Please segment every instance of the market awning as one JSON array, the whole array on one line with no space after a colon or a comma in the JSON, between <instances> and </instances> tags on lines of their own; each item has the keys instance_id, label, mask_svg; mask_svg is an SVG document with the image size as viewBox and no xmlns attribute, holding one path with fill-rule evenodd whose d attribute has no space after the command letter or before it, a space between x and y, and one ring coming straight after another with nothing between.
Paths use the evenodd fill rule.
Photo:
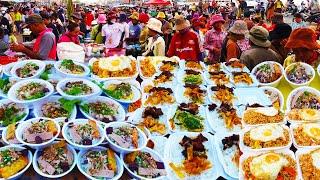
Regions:
<instances>
[{"instance_id":1,"label":"market awning","mask_svg":"<svg viewBox=\"0 0 320 180\"><path fill-rule=\"evenodd\" d=\"M171 5L171 2L168 0L151 0L143 4L147 5L164 6Z\"/></svg>"}]
</instances>

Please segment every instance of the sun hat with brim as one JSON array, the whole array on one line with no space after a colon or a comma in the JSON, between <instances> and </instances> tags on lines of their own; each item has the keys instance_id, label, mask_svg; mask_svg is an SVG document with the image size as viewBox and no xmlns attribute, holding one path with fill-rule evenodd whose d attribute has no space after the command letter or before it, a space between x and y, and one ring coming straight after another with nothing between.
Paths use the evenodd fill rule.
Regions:
<instances>
[{"instance_id":1,"label":"sun hat with brim","mask_svg":"<svg viewBox=\"0 0 320 180\"><path fill-rule=\"evenodd\" d=\"M133 12L131 16L128 17L132 20L139 20L139 13L138 12L134 12L134 14Z\"/></svg>"},{"instance_id":2,"label":"sun hat with brim","mask_svg":"<svg viewBox=\"0 0 320 180\"><path fill-rule=\"evenodd\" d=\"M104 14L99 14L98 16L97 23L101 24L105 24L106 22L106 15Z\"/></svg>"},{"instance_id":3,"label":"sun hat with brim","mask_svg":"<svg viewBox=\"0 0 320 180\"><path fill-rule=\"evenodd\" d=\"M157 18L164 18L162 19L166 18L166 16L164 12L160 12L157 14Z\"/></svg>"},{"instance_id":4,"label":"sun hat with brim","mask_svg":"<svg viewBox=\"0 0 320 180\"><path fill-rule=\"evenodd\" d=\"M213 25L215 23L220 22L224 23L225 21L221 15L213 15L210 20L210 25Z\"/></svg>"},{"instance_id":5,"label":"sun hat with brim","mask_svg":"<svg viewBox=\"0 0 320 180\"><path fill-rule=\"evenodd\" d=\"M146 26L151 30L155 31L162 34L162 29L161 31L162 25L161 21L158 21L160 20L154 18L150 18Z\"/></svg>"},{"instance_id":6,"label":"sun hat with brim","mask_svg":"<svg viewBox=\"0 0 320 180\"><path fill-rule=\"evenodd\" d=\"M150 18L148 14L142 13L140 13L139 16L139 21L142 23L147 23L148 22Z\"/></svg>"},{"instance_id":7,"label":"sun hat with brim","mask_svg":"<svg viewBox=\"0 0 320 180\"><path fill-rule=\"evenodd\" d=\"M83 19L80 13L74 13L72 16L72 18L79 19L77 20L82 20Z\"/></svg>"},{"instance_id":8,"label":"sun hat with brim","mask_svg":"<svg viewBox=\"0 0 320 180\"><path fill-rule=\"evenodd\" d=\"M43 23L43 20L41 16L37 14L32 14L27 18L26 17L25 22L26 23L22 24L22 28L26 28L31 24L39 23Z\"/></svg>"},{"instance_id":9,"label":"sun hat with brim","mask_svg":"<svg viewBox=\"0 0 320 180\"><path fill-rule=\"evenodd\" d=\"M109 12L107 16L107 20L116 19L117 19L117 16L115 12Z\"/></svg>"},{"instance_id":10,"label":"sun hat with brim","mask_svg":"<svg viewBox=\"0 0 320 180\"><path fill-rule=\"evenodd\" d=\"M264 28L260 26L255 26L253 27L252 27L249 33L249 40L254 44L257 46L262 47L266 47L266 48L271 46L271 42L268 40L269 32Z\"/></svg>"},{"instance_id":11,"label":"sun hat with brim","mask_svg":"<svg viewBox=\"0 0 320 180\"><path fill-rule=\"evenodd\" d=\"M280 23L282 24L277 24L273 30L269 32L269 40L278 40L285 39L289 37L292 31L292 30L291 26L285 23Z\"/></svg>"},{"instance_id":12,"label":"sun hat with brim","mask_svg":"<svg viewBox=\"0 0 320 180\"><path fill-rule=\"evenodd\" d=\"M190 22L188 23L186 19L185 20L184 16L180 15L177 15L175 18L175 30L178 31L185 29L189 27L190 27Z\"/></svg>"},{"instance_id":13,"label":"sun hat with brim","mask_svg":"<svg viewBox=\"0 0 320 180\"><path fill-rule=\"evenodd\" d=\"M315 31L309 28L298 28L293 31L289 37L288 41L285 46L285 48L293 49L300 48L305 48L311 50L315 50L320 49L320 45L318 44L316 40L317 40Z\"/></svg>"},{"instance_id":14,"label":"sun hat with brim","mask_svg":"<svg viewBox=\"0 0 320 180\"><path fill-rule=\"evenodd\" d=\"M248 30L246 22L245 22L242 20L239 20L235 21L233 25L229 30L229 32L240 35L244 35L248 33Z\"/></svg>"}]
</instances>

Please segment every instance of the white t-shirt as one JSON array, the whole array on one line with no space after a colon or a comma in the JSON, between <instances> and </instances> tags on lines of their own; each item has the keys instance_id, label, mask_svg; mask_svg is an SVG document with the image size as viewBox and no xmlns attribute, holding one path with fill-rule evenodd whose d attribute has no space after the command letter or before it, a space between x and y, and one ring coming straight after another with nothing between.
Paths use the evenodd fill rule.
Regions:
<instances>
[{"instance_id":1,"label":"white t-shirt","mask_svg":"<svg viewBox=\"0 0 320 180\"><path fill-rule=\"evenodd\" d=\"M102 28L102 36L106 38L105 44L106 48L115 48L119 45L121 38L122 34L124 31L124 26L118 23L115 23L111 25L107 24L105 24Z\"/></svg>"}]
</instances>

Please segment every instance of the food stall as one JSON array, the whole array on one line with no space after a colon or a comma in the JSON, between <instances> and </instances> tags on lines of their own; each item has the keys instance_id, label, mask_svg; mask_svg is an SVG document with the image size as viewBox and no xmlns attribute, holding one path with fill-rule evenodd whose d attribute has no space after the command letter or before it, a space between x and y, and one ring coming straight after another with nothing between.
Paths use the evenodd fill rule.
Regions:
<instances>
[{"instance_id":1,"label":"food stall","mask_svg":"<svg viewBox=\"0 0 320 180\"><path fill-rule=\"evenodd\" d=\"M237 60L228 63L206 64L202 62L185 61L175 57L141 57L121 56L101 57L97 56L83 63L68 59L52 61L27 60L10 63L1 67L0 94L0 127L3 143L8 146L0 147L0 178L16 178L21 176L70 179L76 176L80 179L129 179L129 177L139 179L216 179L220 177L228 179L242 179L271 177L275 179L287 178L291 179L308 178L317 172L317 163L313 163L319 155L319 141L320 124L316 123L320 120L320 90L319 76L320 68L314 69L305 63L295 63L285 68L276 62L264 62L258 65L251 71ZM310 166L316 167L310 173Z\"/></svg>"}]
</instances>

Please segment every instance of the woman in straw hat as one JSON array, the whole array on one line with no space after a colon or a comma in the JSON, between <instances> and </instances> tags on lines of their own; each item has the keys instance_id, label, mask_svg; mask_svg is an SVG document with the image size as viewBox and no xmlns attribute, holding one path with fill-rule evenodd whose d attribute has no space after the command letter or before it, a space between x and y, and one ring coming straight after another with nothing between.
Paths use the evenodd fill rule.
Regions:
<instances>
[{"instance_id":1,"label":"woman in straw hat","mask_svg":"<svg viewBox=\"0 0 320 180\"><path fill-rule=\"evenodd\" d=\"M162 28L162 22L154 18L151 18L148 22L146 26L148 29L149 36L148 41L146 48L146 52L143 53L143 56L165 56L165 42L163 38L161 36L162 32L161 28Z\"/></svg>"},{"instance_id":2,"label":"woman in straw hat","mask_svg":"<svg viewBox=\"0 0 320 180\"><path fill-rule=\"evenodd\" d=\"M223 62L228 62L230 59L235 58L239 59L241 55L242 51L238 44L238 41L245 39L245 35L248 33L247 24L242 20L237 20L229 30L227 37L224 40L222 45L221 52L220 61Z\"/></svg>"},{"instance_id":3,"label":"woman in straw hat","mask_svg":"<svg viewBox=\"0 0 320 180\"><path fill-rule=\"evenodd\" d=\"M291 55L286 58L284 64L285 67L289 65L294 62L304 62L316 67L319 65L320 61L320 45L318 42L317 44L316 34L314 30L307 28L298 28L293 31L289 37L288 41L285 46L285 48L291 49L294 55Z\"/></svg>"}]
</instances>

